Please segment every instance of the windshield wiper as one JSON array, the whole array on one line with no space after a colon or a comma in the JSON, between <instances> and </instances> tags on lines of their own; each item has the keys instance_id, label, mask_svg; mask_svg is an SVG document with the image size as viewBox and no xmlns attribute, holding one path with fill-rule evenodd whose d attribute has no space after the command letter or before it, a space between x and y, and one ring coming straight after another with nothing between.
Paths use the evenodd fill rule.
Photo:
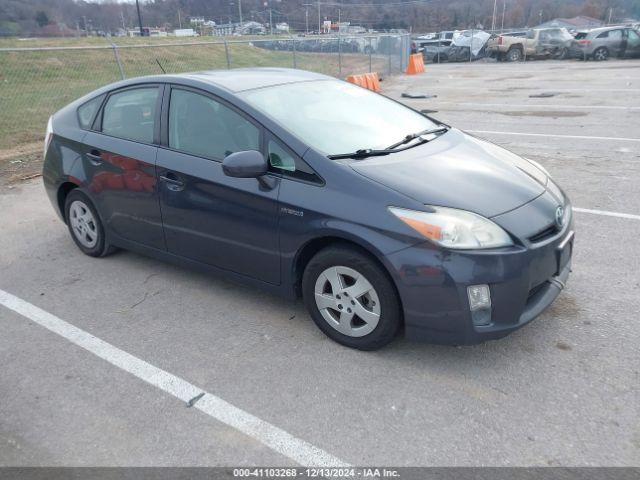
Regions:
<instances>
[{"instance_id":1,"label":"windshield wiper","mask_svg":"<svg viewBox=\"0 0 640 480\"><path fill-rule=\"evenodd\" d=\"M450 128L446 126L442 126L437 128L429 129L407 135L404 139L386 148L389 149L393 149L397 147L405 144L417 138L419 138L425 135L442 132L445 132Z\"/></svg>"},{"instance_id":2,"label":"windshield wiper","mask_svg":"<svg viewBox=\"0 0 640 480\"><path fill-rule=\"evenodd\" d=\"M387 155L391 153L397 152L399 150L385 149L381 150L367 149L361 149L351 153L329 155L328 158L333 160L338 159L359 159L368 157L373 156L378 156Z\"/></svg>"},{"instance_id":3,"label":"windshield wiper","mask_svg":"<svg viewBox=\"0 0 640 480\"><path fill-rule=\"evenodd\" d=\"M372 149L361 149L351 153L329 155L328 159L360 159L373 156L381 156L402 151L424 143L427 143L429 140L421 138L422 136L434 133L447 132L450 127L444 125L437 128L430 129L408 135L401 141L388 147L388 148L378 150ZM420 138L422 142L402 148L397 148L413 140Z\"/></svg>"}]
</instances>

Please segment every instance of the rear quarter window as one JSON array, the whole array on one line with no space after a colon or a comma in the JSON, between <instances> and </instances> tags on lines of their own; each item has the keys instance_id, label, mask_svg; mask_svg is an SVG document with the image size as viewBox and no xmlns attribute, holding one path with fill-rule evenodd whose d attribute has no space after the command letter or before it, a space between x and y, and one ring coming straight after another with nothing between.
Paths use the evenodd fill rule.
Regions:
<instances>
[{"instance_id":1,"label":"rear quarter window","mask_svg":"<svg viewBox=\"0 0 640 480\"><path fill-rule=\"evenodd\" d=\"M92 125L97 112L100 107L104 98L104 94L90 100L82 105L77 109L78 121L81 128L86 129L90 129Z\"/></svg>"}]
</instances>

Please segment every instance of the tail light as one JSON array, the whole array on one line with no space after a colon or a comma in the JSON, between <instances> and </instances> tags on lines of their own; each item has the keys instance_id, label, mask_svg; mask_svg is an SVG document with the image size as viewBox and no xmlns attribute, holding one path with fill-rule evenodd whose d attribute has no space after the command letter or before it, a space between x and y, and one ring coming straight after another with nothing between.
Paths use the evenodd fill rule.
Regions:
<instances>
[{"instance_id":1,"label":"tail light","mask_svg":"<svg viewBox=\"0 0 640 480\"><path fill-rule=\"evenodd\" d=\"M503 43L503 38L504 37L500 36L498 38L498 45L502 45Z\"/></svg>"},{"instance_id":2,"label":"tail light","mask_svg":"<svg viewBox=\"0 0 640 480\"><path fill-rule=\"evenodd\" d=\"M578 40L578 44L581 45L585 45L583 46L590 45L592 42L590 40L582 39L583 40Z\"/></svg>"},{"instance_id":3,"label":"tail light","mask_svg":"<svg viewBox=\"0 0 640 480\"><path fill-rule=\"evenodd\" d=\"M53 134L52 123L52 117L50 117L48 121L45 135L44 144L44 148L43 157L45 157L52 139Z\"/></svg>"}]
</instances>

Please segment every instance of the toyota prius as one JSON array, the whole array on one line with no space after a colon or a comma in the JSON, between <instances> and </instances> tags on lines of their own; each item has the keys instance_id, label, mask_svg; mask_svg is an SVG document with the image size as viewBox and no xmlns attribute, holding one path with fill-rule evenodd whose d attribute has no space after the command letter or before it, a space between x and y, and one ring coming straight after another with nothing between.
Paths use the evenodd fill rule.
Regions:
<instances>
[{"instance_id":1,"label":"toyota prius","mask_svg":"<svg viewBox=\"0 0 640 480\"><path fill-rule=\"evenodd\" d=\"M92 92L55 113L48 122L45 143L44 183L50 200L80 251L97 258L120 248L212 272L238 282L253 285L290 298L301 296L314 322L327 336L346 346L366 350L380 348L399 334L436 343L471 344L502 337L538 317L558 297L569 276L574 236L571 205L567 196L540 165L436 120L384 96L333 78L299 70L269 68L230 70L144 77L119 82Z\"/></svg>"}]
</instances>

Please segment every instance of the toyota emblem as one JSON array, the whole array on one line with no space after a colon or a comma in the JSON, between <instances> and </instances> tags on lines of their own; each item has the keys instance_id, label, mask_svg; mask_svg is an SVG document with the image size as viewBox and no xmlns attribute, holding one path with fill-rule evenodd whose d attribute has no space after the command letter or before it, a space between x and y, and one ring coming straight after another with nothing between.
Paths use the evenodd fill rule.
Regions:
<instances>
[{"instance_id":1,"label":"toyota emblem","mask_svg":"<svg viewBox=\"0 0 640 480\"><path fill-rule=\"evenodd\" d=\"M563 226L564 218L564 209L562 206L558 206L555 213L555 221L556 225L560 228Z\"/></svg>"}]
</instances>

